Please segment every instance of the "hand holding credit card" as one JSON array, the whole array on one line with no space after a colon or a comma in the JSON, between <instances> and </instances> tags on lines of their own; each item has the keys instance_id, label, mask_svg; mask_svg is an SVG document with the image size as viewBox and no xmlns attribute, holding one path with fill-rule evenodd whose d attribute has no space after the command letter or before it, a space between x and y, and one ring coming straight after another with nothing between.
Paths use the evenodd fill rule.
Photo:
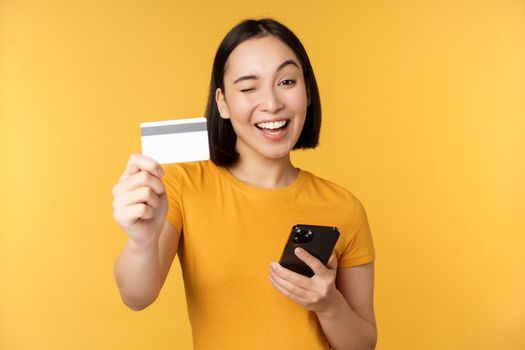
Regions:
<instances>
[{"instance_id":1,"label":"hand holding credit card","mask_svg":"<svg viewBox=\"0 0 525 350\"><path fill-rule=\"evenodd\" d=\"M165 164L206 160L210 159L208 135L206 124L206 118L201 117L199 118L190 118L140 123L141 135L142 153L154 159L160 164Z\"/></svg>"}]
</instances>

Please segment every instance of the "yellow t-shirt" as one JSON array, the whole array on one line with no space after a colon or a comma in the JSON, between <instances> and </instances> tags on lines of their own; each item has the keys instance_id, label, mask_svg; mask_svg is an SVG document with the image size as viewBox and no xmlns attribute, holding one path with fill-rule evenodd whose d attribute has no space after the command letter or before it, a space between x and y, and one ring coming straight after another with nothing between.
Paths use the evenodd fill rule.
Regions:
<instances>
[{"instance_id":1,"label":"yellow t-shirt","mask_svg":"<svg viewBox=\"0 0 525 350\"><path fill-rule=\"evenodd\" d=\"M287 187L272 189L254 187L238 180L226 168L217 166L211 161L205 161L162 165L165 172L163 179L169 202L168 220L181 234L178 255L182 271L195 350L222 349L326 349L330 348L315 314L280 293L268 280L270 262L279 260L293 225L302 224L337 226L341 234L335 248L339 268L355 266L373 261L376 255L365 211L360 201L346 189L301 169L297 178Z\"/></svg>"}]
</instances>

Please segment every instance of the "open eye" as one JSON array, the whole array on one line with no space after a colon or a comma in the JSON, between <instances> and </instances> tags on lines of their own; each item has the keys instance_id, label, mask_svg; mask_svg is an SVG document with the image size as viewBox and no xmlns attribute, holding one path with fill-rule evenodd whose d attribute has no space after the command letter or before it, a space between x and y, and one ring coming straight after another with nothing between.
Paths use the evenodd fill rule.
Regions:
<instances>
[{"instance_id":1,"label":"open eye","mask_svg":"<svg viewBox=\"0 0 525 350\"><path fill-rule=\"evenodd\" d=\"M287 79L280 82L282 83L287 82L291 82L288 84L284 84L287 85L291 85L295 84L296 81L291 79Z\"/></svg>"}]
</instances>

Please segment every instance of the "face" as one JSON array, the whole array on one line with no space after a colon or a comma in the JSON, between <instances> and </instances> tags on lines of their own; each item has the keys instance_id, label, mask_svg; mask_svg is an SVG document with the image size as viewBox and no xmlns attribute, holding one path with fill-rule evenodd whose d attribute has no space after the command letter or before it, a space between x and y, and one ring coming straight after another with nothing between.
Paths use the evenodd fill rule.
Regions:
<instances>
[{"instance_id":1,"label":"face","mask_svg":"<svg viewBox=\"0 0 525 350\"><path fill-rule=\"evenodd\" d=\"M216 98L221 118L230 119L237 136L236 148L241 157L259 157L277 159L287 156L299 138L304 124L309 100L301 65L299 60L291 49L279 39L273 36L267 36L260 38L252 38L238 45L231 53L226 63L224 78L224 91L217 89Z\"/></svg>"}]
</instances>

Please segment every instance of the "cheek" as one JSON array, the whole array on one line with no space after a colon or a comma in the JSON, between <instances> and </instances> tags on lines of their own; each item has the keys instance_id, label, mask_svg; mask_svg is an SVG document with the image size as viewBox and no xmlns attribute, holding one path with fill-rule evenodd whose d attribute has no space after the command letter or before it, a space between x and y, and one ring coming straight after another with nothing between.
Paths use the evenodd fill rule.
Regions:
<instances>
[{"instance_id":1,"label":"cheek","mask_svg":"<svg viewBox=\"0 0 525 350\"><path fill-rule=\"evenodd\" d=\"M291 96L288 100L288 105L291 110L293 110L296 117L306 117L306 111L308 107L308 100L305 94L301 94L299 93Z\"/></svg>"},{"instance_id":2,"label":"cheek","mask_svg":"<svg viewBox=\"0 0 525 350\"><path fill-rule=\"evenodd\" d=\"M250 115L256 104L248 99L244 98L238 98L231 101L229 105L230 114L234 119L241 120L245 120L250 118Z\"/></svg>"},{"instance_id":3,"label":"cheek","mask_svg":"<svg viewBox=\"0 0 525 350\"><path fill-rule=\"evenodd\" d=\"M298 89L288 96L287 100L289 107L293 110L297 112L306 111L307 107L307 98L306 91L301 89Z\"/></svg>"}]
</instances>

